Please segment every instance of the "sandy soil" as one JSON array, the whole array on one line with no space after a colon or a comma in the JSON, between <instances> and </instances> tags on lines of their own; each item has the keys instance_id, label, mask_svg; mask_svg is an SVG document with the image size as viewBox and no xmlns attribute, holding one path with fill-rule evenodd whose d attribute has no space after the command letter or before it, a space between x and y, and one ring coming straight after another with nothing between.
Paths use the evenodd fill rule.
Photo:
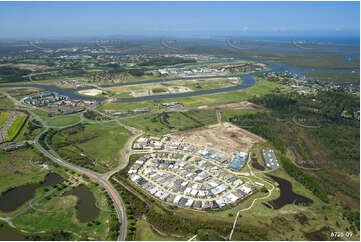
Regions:
<instances>
[{"instance_id":1,"label":"sandy soil","mask_svg":"<svg viewBox=\"0 0 361 242\"><path fill-rule=\"evenodd\" d=\"M175 133L171 136L179 140L183 138L183 141L198 146L205 146L209 150L217 150L222 151L226 153L235 152L247 152L255 143L260 142L265 142L264 139L256 135L227 122L217 124L195 129Z\"/></svg>"},{"instance_id":2,"label":"sandy soil","mask_svg":"<svg viewBox=\"0 0 361 242\"><path fill-rule=\"evenodd\" d=\"M79 91L80 94L90 96L96 96L100 94L102 94L102 90L96 89L86 89L88 90L83 90Z\"/></svg>"}]
</instances>

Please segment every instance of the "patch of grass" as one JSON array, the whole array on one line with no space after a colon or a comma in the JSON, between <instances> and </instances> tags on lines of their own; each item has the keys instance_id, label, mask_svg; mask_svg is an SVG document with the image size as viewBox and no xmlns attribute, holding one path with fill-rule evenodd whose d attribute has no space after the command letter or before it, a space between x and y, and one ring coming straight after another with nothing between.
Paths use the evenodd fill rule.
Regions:
<instances>
[{"instance_id":1,"label":"patch of grass","mask_svg":"<svg viewBox=\"0 0 361 242\"><path fill-rule=\"evenodd\" d=\"M140 241L169 241L184 240L181 238L172 237L166 236L162 236L158 234L152 229L150 224L147 222L143 220L138 220L136 223L136 231L135 240Z\"/></svg>"},{"instance_id":2,"label":"patch of grass","mask_svg":"<svg viewBox=\"0 0 361 242\"><path fill-rule=\"evenodd\" d=\"M50 126L56 126L60 127L61 126L65 126L69 125L74 124L80 121L80 118L77 116L72 115L70 116L58 116L50 120L49 120L47 124Z\"/></svg>"},{"instance_id":3,"label":"patch of grass","mask_svg":"<svg viewBox=\"0 0 361 242\"><path fill-rule=\"evenodd\" d=\"M121 152L128 139L131 135L130 131L114 123L109 123L105 125L92 124L82 125L82 124L59 131L52 137L50 145L63 157L76 164L94 169L96 168L90 164L96 165L93 163L96 162L102 166L113 168L118 165L122 158ZM104 171L104 169L100 169L100 171Z\"/></svg>"},{"instance_id":4,"label":"patch of grass","mask_svg":"<svg viewBox=\"0 0 361 242\"><path fill-rule=\"evenodd\" d=\"M14 139L19 132L22 128L27 118L27 116L23 114L20 114L16 116L15 119L8 129L7 132L7 140L11 140Z\"/></svg>"},{"instance_id":5,"label":"patch of grass","mask_svg":"<svg viewBox=\"0 0 361 242\"><path fill-rule=\"evenodd\" d=\"M33 112L39 116L43 119L45 120L49 118L51 114L48 112L41 109L33 109L32 112Z\"/></svg>"},{"instance_id":6,"label":"patch of grass","mask_svg":"<svg viewBox=\"0 0 361 242\"><path fill-rule=\"evenodd\" d=\"M86 240L89 238L94 238L97 240L114 240L114 238L109 238L109 223L111 214L101 210L97 218L88 223L83 223L79 222L76 216L76 208L77 198L74 196L62 196L62 192L58 192L52 196L50 200L45 199L37 206L39 209L43 209L52 212L42 212L37 210L31 209L21 216L17 217L13 222L19 228L24 229L33 233L39 233L40 231L44 231L48 232L60 228L66 231L70 231L73 237L77 240ZM96 195L96 199L99 201L103 195L99 191L99 187L93 184L87 184L88 188Z\"/></svg>"},{"instance_id":7,"label":"patch of grass","mask_svg":"<svg viewBox=\"0 0 361 242\"><path fill-rule=\"evenodd\" d=\"M8 117L9 113L7 112L0 112L0 127L2 127L4 123L8 120Z\"/></svg>"},{"instance_id":8,"label":"patch of grass","mask_svg":"<svg viewBox=\"0 0 361 242\"><path fill-rule=\"evenodd\" d=\"M12 100L6 97L0 97L0 107L5 108L13 108L14 106L14 104Z\"/></svg>"},{"instance_id":9,"label":"patch of grass","mask_svg":"<svg viewBox=\"0 0 361 242\"><path fill-rule=\"evenodd\" d=\"M235 116L241 115L252 114L259 112L261 111L257 110L238 110L228 109L226 110L222 110L221 113L221 117L222 121L224 121L228 122L230 118L234 117Z\"/></svg>"},{"instance_id":10,"label":"patch of grass","mask_svg":"<svg viewBox=\"0 0 361 242\"><path fill-rule=\"evenodd\" d=\"M162 88L156 88L152 89L152 92L155 93L160 93L167 92L167 90Z\"/></svg>"},{"instance_id":11,"label":"patch of grass","mask_svg":"<svg viewBox=\"0 0 361 242\"><path fill-rule=\"evenodd\" d=\"M217 119L215 111L209 110L192 110L185 112L178 112L160 113L134 117L122 120L121 121L128 125L141 129L149 133L154 134L163 134L168 133L173 130L184 130L203 126L216 123Z\"/></svg>"}]
</instances>

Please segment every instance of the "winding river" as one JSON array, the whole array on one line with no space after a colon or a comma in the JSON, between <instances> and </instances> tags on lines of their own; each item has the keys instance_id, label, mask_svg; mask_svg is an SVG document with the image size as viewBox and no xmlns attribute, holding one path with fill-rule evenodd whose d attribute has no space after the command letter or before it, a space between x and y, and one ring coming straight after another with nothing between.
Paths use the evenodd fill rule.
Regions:
<instances>
[{"instance_id":1,"label":"winding river","mask_svg":"<svg viewBox=\"0 0 361 242\"><path fill-rule=\"evenodd\" d=\"M117 99L115 102L122 103L147 101L151 100L169 98L178 98L195 96L209 94L219 93L244 89L248 88L255 85L254 76L265 73L274 72L282 72L286 71L302 75L302 73L335 72L356 73L360 73L360 69L319 69L295 67L268 61L261 61L268 65L268 70L239 75L213 76L190 77L163 79L158 79L125 83L119 83L107 85L98 85L102 88L121 86L125 86L173 81L178 80L203 79L235 77L239 77L243 80L241 84L229 87L182 93L165 94L137 97ZM50 91L54 91L67 96L72 99L96 100L98 103L106 99L102 97L86 97L78 94L77 91L88 89L91 87L81 87L76 89L70 88L63 88L53 85L49 85L29 83L27 84L10 84L0 85L0 88L19 87L28 87L41 88ZM346 87L354 87L359 88L359 85L344 83L335 83L323 81L323 83L333 85L340 85ZM260 62L259 60L245 59L241 60L256 62ZM228 62L233 62L241 59L235 58L228 60ZM176 67L183 67L194 64L193 63L182 65ZM5 84L10 82L1 82Z\"/></svg>"}]
</instances>

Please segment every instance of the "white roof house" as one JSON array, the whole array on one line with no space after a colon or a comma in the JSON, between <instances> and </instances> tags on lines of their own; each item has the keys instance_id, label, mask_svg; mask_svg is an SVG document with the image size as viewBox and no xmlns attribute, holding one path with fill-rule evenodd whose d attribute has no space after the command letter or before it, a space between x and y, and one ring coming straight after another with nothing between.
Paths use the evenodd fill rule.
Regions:
<instances>
[{"instance_id":1,"label":"white roof house","mask_svg":"<svg viewBox=\"0 0 361 242\"><path fill-rule=\"evenodd\" d=\"M187 187L184 192L185 195L189 195L192 189L188 187Z\"/></svg>"},{"instance_id":2,"label":"white roof house","mask_svg":"<svg viewBox=\"0 0 361 242\"><path fill-rule=\"evenodd\" d=\"M244 185L240 188L240 189L246 193L248 194L249 193L252 191L250 188Z\"/></svg>"},{"instance_id":3,"label":"white roof house","mask_svg":"<svg viewBox=\"0 0 361 242\"><path fill-rule=\"evenodd\" d=\"M238 200L238 197L234 195L231 193L226 197L230 200L231 200L231 204L232 203Z\"/></svg>"},{"instance_id":4,"label":"white roof house","mask_svg":"<svg viewBox=\"0 0 361 242\"><path fill-rule=\"evenodd\" d=\"M148 139L143 137L138 139L138 143L143 143L143 144L148 142Z\"/></svg>"},{"instance_id":5,"label":"white roof house","mask_svg":"<svg viewBox=\"0 0 361 242\"><path fill-rule=\"evenodd\" d=\"M243 181L239 179L238 179L234 181L233 184L235 186L239 186L243 184Z\"/></svg>"},{"instance_id":6,"label":"white roof house","mask_svg":"<svg viewBox=\"0 0 361 242\"><path fill-rule=\"evenodd\" d=\"M153 144L155 149L161 149L163 147L163 143L159 141L155 141Z\"/></svg>"},{"instance_id":7,"label":"white roof house","mask_svg":"<svg viewBox=\"0 0 361 242\"><path fill-rule=\"evenodd\" d=\"M193 199L188 199L185 205L187 207L191 207L194 201Z\"/></svg>"},{"instance_id":8,"label":"white roof house","mask_svg":"<svg viewBox=\"0 0 361 242\"><path fill-rule=\"evenodd\" d=\"M221 207L223 207L225 205L224 200L223 198L218 198L220 199L215 200L217 204Z\"/></svg>"},{"instance_id":9,"label":"white roof house","mask_svg":"<svg viewBox=\"0 0 361 242\"><path fill-rule=\"evenodd\" d=\"M178 195L174 198L173 203L178 204L178 203L182 196L180 195Z\"/></svg>"},{"instance_id":10,"label":"white roof house","mask_svg":"<svg viewBox=\"0 0 361 242\"><path fill-rule=\"evenodd\" d=\"M192 190L191 193L192 196L196 196L198 192L198 190Z\"/></svg>"}]
</instances>

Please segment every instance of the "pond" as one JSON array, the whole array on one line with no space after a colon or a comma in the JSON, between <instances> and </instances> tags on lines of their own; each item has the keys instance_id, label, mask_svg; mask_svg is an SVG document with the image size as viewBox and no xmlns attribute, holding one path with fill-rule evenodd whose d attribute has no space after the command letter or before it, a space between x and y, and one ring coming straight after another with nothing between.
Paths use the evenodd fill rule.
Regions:
<instances>
[{"instance_id":1,"label":"pond","mask_svg":"<svg viewBox=\"0 0 361 242\"><path fill-rule=\"evenodd\" d=\"M25 237L22 235L18 233L13 230L6 227L2 224L0 224L0 241L21 241L25 240Z\"/></svg>"},{"instance_id":2,"label":"pond","mask_svg":"<svg viewBox=\"0 0 361 242\"><path fill-rule=\"evenodd\" d=\"M271 203L275 210L276 209L282 208L284 206L288 204L294 204L300 206L308 206L314 203L311 199L310 199L301 195L297 194L292 191L292 184L288 181L279 177L268 175L271 178L276 181L279 185L280 193L280 197L274 200L270 201L270 205Z\"/></svg>"},{"instance_id":3,"label":"pond","mask_svg":"<svg viewBox=\"0 0 361 242\"><path fill-rule=\"evenodd\" d=\"M76 187L69 191L64 193L63 196L67 196L72 195L76 196L78 199L76 207L78 220L83 223L88 222L98 217L100 211L96 205L96 200L93 194L89 189L88 187L82 184L77 187Z\"/></svg>"},{"instance_id":4,"label":"pond","mask_svg":"<svg viewBox=\"0 0 361 242\"><path fill-rule=\"evenodd\" d=\"M261 171L264 171L265 169L260 163L259 165L257 158L253 159L255 158L252 158L252 168L253 166L256 170L257 169Z\"/></svg>"},{"instance_id":5,"label":"pond","mask_svg":"<svg viewBox=\"0 0 361 242\"><path fill-rule=\"evenodd\" d=\"M38 188L56 184L61 183L64 179L59 175L55 173L48 173L45 177L44 181L40 182L36 184L30 184L24 185L9 189L3 193L0 197L0 210L3 212L10 212L15 210L34 197L35 193Z\"/></svg>"}]
</instances>

